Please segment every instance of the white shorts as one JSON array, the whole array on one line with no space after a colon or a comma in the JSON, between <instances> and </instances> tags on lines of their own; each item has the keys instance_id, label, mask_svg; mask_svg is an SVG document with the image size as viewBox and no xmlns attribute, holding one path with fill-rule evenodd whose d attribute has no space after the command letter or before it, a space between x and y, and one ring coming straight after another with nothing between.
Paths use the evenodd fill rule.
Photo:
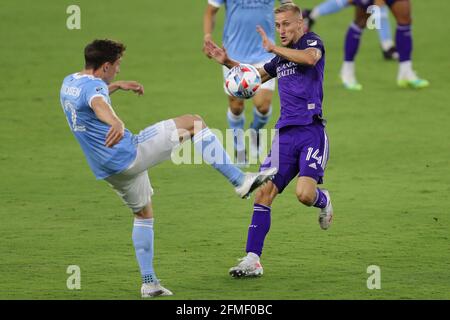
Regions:
<instances>
[{"instance_id":1,"label":"white shorts","mask_svg":"<svg viewBox=\"0 0 450 320\"><path fill-rule=\"evenodd\" d=\"M275 89L275 85L276 83L275 78L271 78L271 79L261 85L260 88L263 89L274 91ZM225 66L223 66L223 71L224 83L223 85L224 91L228 96L229 94L226 89L225 84L226 75L230 69ZM257 68L261 68L268 62L258 62L260 63L252 64Z\"/></svg>"},{"instance_id":2,"label":"white shorts","mask_svg":"<svg viewBox=\"0 0 450 320\"><path fill-rule=\"evenodd\" d=\"M135 212L139 211L151 202L151 197L154 193L150 183L147 170L152 167L170 158L173 149L179 145L179 141L177 129L174 120L171 119L159 122L141 131L137 136L137 154L135 159L131 165L123 172L110 176L105 179L122 199L127 206Z\"/></svg>"}]
</instances>

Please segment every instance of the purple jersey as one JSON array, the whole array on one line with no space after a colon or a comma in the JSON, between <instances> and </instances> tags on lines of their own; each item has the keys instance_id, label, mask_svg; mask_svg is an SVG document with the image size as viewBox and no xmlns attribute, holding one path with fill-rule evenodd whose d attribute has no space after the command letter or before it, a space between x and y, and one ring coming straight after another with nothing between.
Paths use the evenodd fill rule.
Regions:
<instances>
[{"instance_id":1,"label":"purple jersey","mask_svg":"<svg viewBox=\"0 0 450 320\"><path fill-rule=\"evenodd\" d=\"M265 71L273 78L277 77L281 108L280 117L275 127L276 129L292 125L307 125L312 123L315 117L321 118L322 114L323 86L323 81L325 58L325 52L323 44L319 36L312 32L305 34L294 44L289 48L303 50L310 48L316 48L322 51L322 57L315 66L309 66L297 64L289 61L279 56L274 58L264 66Z\"/></svg>"},{"instance_id":2,"label":"purple jersey","mask_svg":"<svg viewBox=\"0 0 450 320\"><path fill-rule=\"evenodd\" d=\"M353 5L360 7L364 9L366 9L370 6L374 5L375 0L353 0ZM396 0L385 0L385 2L388 6L392 6L394 2L398 1Z\"/></svg>"}]
</instances>

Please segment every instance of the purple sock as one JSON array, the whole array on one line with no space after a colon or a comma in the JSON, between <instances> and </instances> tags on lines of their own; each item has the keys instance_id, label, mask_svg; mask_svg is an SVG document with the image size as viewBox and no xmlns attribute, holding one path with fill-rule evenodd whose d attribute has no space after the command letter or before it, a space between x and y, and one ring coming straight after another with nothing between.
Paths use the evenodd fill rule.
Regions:
<instances>
[{"instance_id":1,"label":"purple sock","mask_svg":"<svg viewBox=\"0 0 450 320\"><path fill-rule=\"evenodd\" d=\"M349 62L354 61L354 59L358 50L360 42L360 38L363 30L360 28L354 23L352 23L349 27L346 35L345 42L345 58L344 60Z\"/></svg>"},{"instance_id":2,"label":"purple sock","mask_svg":"<svg viewBox=\"0 0 450 320\"><path fill-rule=\"evenodd\" d=\"M326 195L325 195L321 189L317 188L316 191L316 199L313 205L314 207L321 208L325 208L328 200Z\"/></svg>"},{"instance_id":3,"label":"purple sock","mask_svg":"<svg viewBox=\"0 0 450 320\"><path fill-rule=\"evenodd\" d=\"M397 25L396 36L396 45L399 55L399 60L400 62L409 61L411 60L411 55L413 46L411 29L411 25Z\"/></svg>"},{"instance_id":4,"label":"purple sock","mask_svg":"<svg viewBox=\"0 0 450 320\"><path fill-rule=\"evenodd\" d=\"M246 252L251 252L261 256L265 238L270 228L271 220L271 208L260 204L254 203L254 210L251 224L250 224L248 232L248 237L247 241Z\"/></svg>"}]
</instances>

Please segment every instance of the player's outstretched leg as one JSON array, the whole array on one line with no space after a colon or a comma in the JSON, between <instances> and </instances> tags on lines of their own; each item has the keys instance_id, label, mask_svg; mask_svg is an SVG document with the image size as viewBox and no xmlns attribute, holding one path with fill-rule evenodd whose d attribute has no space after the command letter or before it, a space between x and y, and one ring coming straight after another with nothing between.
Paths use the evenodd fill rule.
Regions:
<instances>
[{"instance_id":1,"label":"player's outstretched leg","mask_svg":"<svg viewBox=\"0 0 450 320\"><path fill-rule=\"evenodd\" d=\"M133 243L142 278L141 295L144 298L151 298L159 296L165 296L172 295L172 292L162 286L156 276L153 266L154 241L153 224L153 214L151 206L149 202L147 205L135 214L132 236Z\"/></svg>"},{"instance_id":2,"label":"player's outstretched leg","mask_svg":"<svg viewBox=\"0 0 450 320\"><path fill-rule=\"evenodd\" d=\"M196 151L200 153L205 161L227 178L227 179L235 188L236 193L242 198L247 198L252 192L263 184L272 179L277 172L277 168L272 168L256 173L244 173L232 162L219 140L215 135L206 125L200 116L196 115L186 115L174 119L176 125L180 132L180 138L184 140L186 137L186 133L191 136Z\"/></svg>"},{"instance_id":3,"label":"player's outstretched leg","mask_svg":"<svg viewBox=\"0 0 450 320\"><path fill-rule=\"evenodd\" d=\"M411 26L411 5L409 0L403 1L396 1L392 4L391 9L395 17L397 22L396 39L396 43L399 54L399 69L397 78L397 82L400 87L406 88L408 87L416 89L424 88L429 86L429 82L427 80L419 78L412 67L412 61L411 57L413 48L413 44Z\"/></svg>"},{"instance_id":4,"label":"player's outstretched leg","mask_svg":"<svg viewBox=\"0 0 450 320\"><path fill-rule=\"evenodd\" d=\"M271 181L261 188L257 192L253 209L253 214L250 226L249 225L246 249L247 254L248 255L238 260L241 261L235 266L229 269L229 274L233 277L237 278L246 277L255 277L263 275L263 268L260 261L260 257L262 253L265 238L270 229L271 219L271 204L278 193L277 188Z\"/></svg>"},{"instance_id":5,"label":"player's outstretched leg","mask_svg":"<svg viewBox=\"0 0 450 320\"><path fill-rule=\"evenodd\" d=\"M297 197L300 202L307 206L312 206L316 207L320 209L318 219L320 227L324 230L328 229L330 227L333 217L333 209L331 203L331 199L328 190L318 188L316 180L310 177L301 176L298 179L296 190Z\"/></svg>"}]
</instances>

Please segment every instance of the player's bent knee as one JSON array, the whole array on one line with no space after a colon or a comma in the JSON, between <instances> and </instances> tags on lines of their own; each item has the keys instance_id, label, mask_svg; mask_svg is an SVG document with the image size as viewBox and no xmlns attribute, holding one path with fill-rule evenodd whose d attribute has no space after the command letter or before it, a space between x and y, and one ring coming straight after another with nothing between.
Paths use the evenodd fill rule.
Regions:
<instances>
[{"instance_id":1,"label":"player's bent knee","mask_svg":"<svg viewBox=\"0 0 450 320\"><path fill-rule=\"evenodd\" d=\"M207 126L201 116L197 115L190 114L186 114L184 115L174 119L178 130L187 130L190 134L192 136L197 132L201 130Z\"/></svg>"},{"instance_id":2,"label":"player's bent knee","mask_svg":"<svg viewBox=\"0 0 450 320\"><path fill-rule=\"evenodd\" d=\"M315 198L315 194L310 193L302 191L297 191L296 194L298 200L303 204L309 206L313 205Z\"/></svg>"},{"instance_id":3,"label":"player's bent knee","mask_svg":"<svg viewBox=\"0 0 450 320\"><path fill-rule=\"evenodd\" d=\"M193 119L194 119L194 123L197 123L203 127L206 127L206 124L202 117L200 115L194 114L196 115L192 115Z\"/></svg>"},{"instance_id":4,"label":"player's bent knee","mask_svg":"<svg viewBox=\"0 0 450 320\"><path fill-rule=\"evenodd\" d=\"M152 208L150 203L147 203L142 209L135 211L133 209L133 212L136 218L141 219L149 219L153 218L153 213Z\"/></svg>"},{"instance_id":5,"label":"player's bent knee","mask_svg":"<svg viewBox=\"0 0 450 320\"><path fill-rule=\"evenodd\" d=\"M264 115L270 112L271 100L267 100L262 104L256 107L258 111L259 112Z\"/></svg>"},{"instance_id":6,"label":"player's bent knee","mask_svg":"<svg viewBox=\"0 0 450 320\"><path fill-rule=\"evenodd\" d=\"M240 106L233 106L235 107L230 106L230 110L233 115L238 116L244 111L244 105Z\"/></svg>"},{"instance_id":7,"label":"player's bent knee","mask_svg":"<svg viewBox=\"0 0 450 320\"><path fill-rule=\"evenodd\" d=\"M244 101L239 99L233 98L230 97L229 104L230 111L235 115L240 115L244 110Z\"/></svg>"}]
</instances>

